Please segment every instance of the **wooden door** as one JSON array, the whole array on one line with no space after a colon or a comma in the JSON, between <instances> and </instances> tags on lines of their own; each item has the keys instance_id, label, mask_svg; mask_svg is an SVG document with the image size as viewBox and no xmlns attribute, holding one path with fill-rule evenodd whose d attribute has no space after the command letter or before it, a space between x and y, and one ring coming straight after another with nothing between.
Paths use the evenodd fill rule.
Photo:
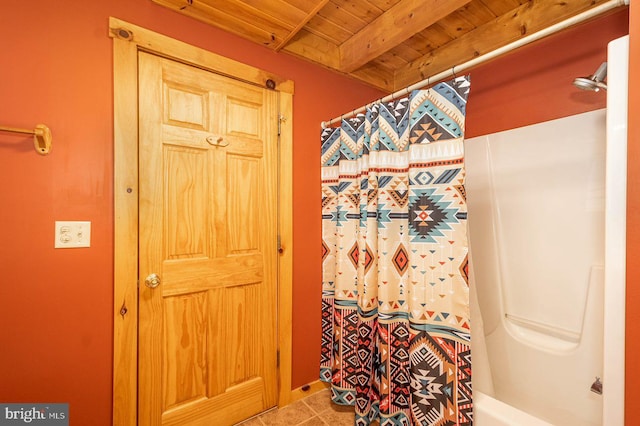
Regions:
<instances>
[{"instance_id":1,"label":"wooden door","mask_svg":"<svg viewBox=\"0 0 640 426\"><path fill-rule=\"evenodd\" d=\"M139 58L139 348L139 384L138 421L140 425L229 425L275 406L277 397L276 332L277 292L277 92L269 90L146 53L140 53Z\"/></svg>"}]
</instances>

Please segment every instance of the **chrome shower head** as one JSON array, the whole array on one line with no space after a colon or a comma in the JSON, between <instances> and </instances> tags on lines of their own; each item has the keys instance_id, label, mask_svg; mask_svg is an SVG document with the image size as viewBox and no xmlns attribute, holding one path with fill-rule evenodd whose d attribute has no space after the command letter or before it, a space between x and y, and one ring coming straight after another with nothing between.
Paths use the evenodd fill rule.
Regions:
<instances>
[{"instance_id":1,"label":"chrome shower head","mask_svg":"<svg viewBox=\"0 0 640 426\"><path fill-rule=\"evenodd\" d=\"M606 78L607 72L607 62L603 62L594 74L588 77L579 77L574 79L573 84L577 87L583 90L599 91L601 89L607 89L607 85L602 81Z\"/></svg>"}]
</instances>

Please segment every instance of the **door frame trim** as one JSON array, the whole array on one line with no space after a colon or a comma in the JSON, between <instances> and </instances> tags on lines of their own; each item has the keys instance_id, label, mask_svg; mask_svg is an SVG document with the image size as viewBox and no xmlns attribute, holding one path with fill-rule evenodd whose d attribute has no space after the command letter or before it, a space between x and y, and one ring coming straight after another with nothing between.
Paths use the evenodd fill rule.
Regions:
<instances>
[{"instance_id":1,"label":"door frame trim","mask_svg":"<svg viewBox=\"0 0 640 426\"><path fill-rule=\"evenodd\" d=\"M275 83L275 90L279 92L280 126L280 143L278 223L282 251L278 258L278 346L279 358L278 381L278 404L281 408L291 402L292 338L292 275L293 241L292 228L293 184L292 161L293 145L292 118L294 85L292 81L112 17L109 17L109 35L113 40L114 128L114 288L113 321L114 333L113 360L113 424L125 426L137 425L138 299L138 101L138 51L145 51L265 88L268 80Z\"/></svg>"}]
</instances>

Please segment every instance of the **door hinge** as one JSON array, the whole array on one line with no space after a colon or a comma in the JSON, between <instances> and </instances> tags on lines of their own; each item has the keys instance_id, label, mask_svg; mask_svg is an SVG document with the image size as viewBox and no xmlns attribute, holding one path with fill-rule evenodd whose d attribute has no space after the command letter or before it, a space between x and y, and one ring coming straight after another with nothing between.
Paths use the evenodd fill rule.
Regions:
<instances>
[{"instance_id":1,"label":"door hinge","mask_svg":"<svg viewBox=\"0 0 640 426\"><path fill-rule=\"evenodd\" d=\"M278 120L278 136L282 135L281 134L282 124L284 122L286 122L287 118L283 115L279 115Z\"/></svg>"}]
</instances>

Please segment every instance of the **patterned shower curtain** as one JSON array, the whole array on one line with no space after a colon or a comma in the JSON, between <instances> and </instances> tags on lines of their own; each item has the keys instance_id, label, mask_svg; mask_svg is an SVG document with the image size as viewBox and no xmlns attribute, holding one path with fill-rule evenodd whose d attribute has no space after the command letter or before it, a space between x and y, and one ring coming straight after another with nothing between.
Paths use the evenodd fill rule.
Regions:
<instances>
[{"instance_id":1,"label":"patterned shower curtain","mask_svg":"<svg viewBox=\"0 0 640 426\"><path fill-rule=\"evenodd\" d=\"M324 129L322 133L322 183L323 267L321 380L331 383L333 402L355 406L355 425L367 425L378 418L381 425L472 425L472 405L468 270L463 151L465 107L470 85L468 77L459 77L429 89L412 92L409 97L368 107L365 115L342 121L341 127Z\"/></svg>"}]
</instances>

